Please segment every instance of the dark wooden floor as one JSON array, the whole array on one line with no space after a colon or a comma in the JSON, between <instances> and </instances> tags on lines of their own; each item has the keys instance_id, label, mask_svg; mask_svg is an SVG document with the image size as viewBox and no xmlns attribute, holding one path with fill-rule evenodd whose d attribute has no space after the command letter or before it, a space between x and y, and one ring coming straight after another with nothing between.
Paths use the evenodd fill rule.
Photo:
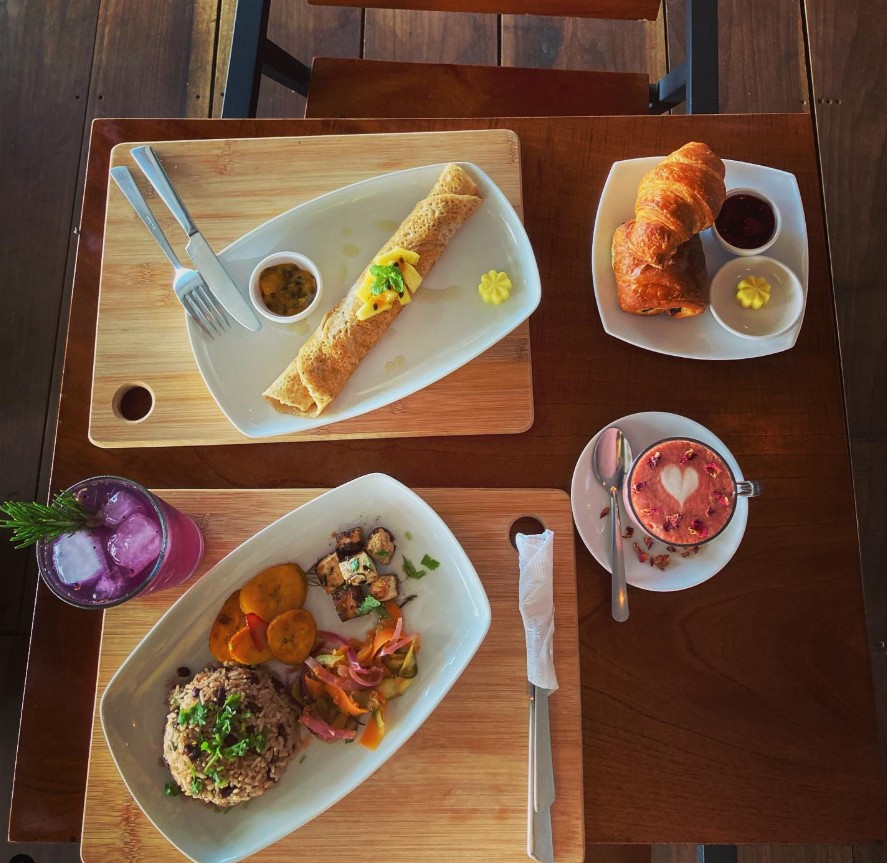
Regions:
<instances>
[{"instance_id":1,"label":"dark wooden floor","mask_svg":"<svg viewBox=\"0 0 887 863\"><path fill-rule=\"evenodd\" d=\"M63 343L85 151L91 119L102 116L219 116L235 0L40 0L5 0L0 3L0 285L7 299L0 327L0 454L0 498L46 496L58 369ZM887 554L886 375L887 356L887 281L879 254L887 242L887 222L880 217L887 194L887 61L882 46L887 28L887 0L720 0L722 112L814 111L818 130L845 377L874 668L883 729L887 729L887 584L879 577ZM648 72L655 79L683 57L683 0L669 0L656 22L619 22L504 16L476 16L310 7L302 0L273 0L269 35L305 62L318 55ZM8 808L20 698L36 575L28 557L1 543L0 569L4 574L4 599L0 607L0 813ZM739 854L742 861L868 863L887 860L882 845L860 847L744 847ZM78 845L13 845L0 838L0 861L78 861ZM262 89L259 112L263 116L302 116L302 98L267 80ZM652 856L655 863L681 863L695 859L690 846L656 846ZM606 848L588 859L608 860ZM638 849L638 861L651 859L646 849ZM63 717L46 717L64 728Z\"/></svg>"}]
</instances>

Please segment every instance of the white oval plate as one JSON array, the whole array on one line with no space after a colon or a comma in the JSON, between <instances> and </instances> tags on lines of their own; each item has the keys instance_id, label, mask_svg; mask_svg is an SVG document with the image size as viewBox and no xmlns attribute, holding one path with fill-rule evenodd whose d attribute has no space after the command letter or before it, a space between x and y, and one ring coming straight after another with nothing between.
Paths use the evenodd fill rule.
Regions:
<instances>
[{"instance_id":1,"label":"white oval plate","mask_svg":"<svg viewBox=\"0 0 887 863\"><path fill-rule=\"evenodd\" d=\"M681 590L697 585L709 579L726 566L737 550L744 534L747 522L748 498L740 496L732 519L719 537L701 546L697 554L682 559L679 551L675 553L666 552L666 544L656 541L650 554L670 553L670 563L665 571L639 561L632 544L637 541L646 552L642 537L646 535L621 505L623 531L626 525L634 526L634 537L624 540L626 579L629 584L646 590L662 592ZM609 505L609 495L595 478L592 469L593 449L603 429L591 439L580 456L572 478L571 501L574 520L581 538L596 560L607 572L611 572L609 544L610 540L610 516L600 517L601 511ZM704 426L686 417L666 412L642 412L620 418L606 427L619 427L626 436L635 456L651 444L665 437L687 436L708 443L721 454L730 466L737 480L743 479L739 465L729 449L719 438Z\"/></svg>"},{"instance_id":2,"label":"white oval plate","mask_svg":"<svg viewBox=\"0 0 887 863\"><path fill-rule=\"evenodd\" d=\"M612 238L618 226L633 217L638 186L643 175L661 161L663 157L650 157L614 162L601 195L595 222L592 244L592 266L595 296L603 327L608 334L631 344L664 354L697 359L716 360L741 359L767 355L787 350L794 346L803 323L803 314L791 329L779 336L751 341L727 331L714 318L709 309L699 316L683 319L672 319L664 315L646 316L627 314L619 308L611 259ZM781 234L766 254L783 263L795 272L803 287L803 301L806 306L809 272L807 230L802 201L796 178L793 174L765 166L724 159L727 189L745 187L760 189L774 201L782 216ZM718 244L710 229L701 233L709 276L713 276L732 256Z\"/></svg>"},{"instance_id":3,"label":"white oval plate","mask_svg":"<svg viewBox=\"0 0 887 863\"><path fill-rule=\"evenodd\" d=\"M409 396L460 368L502 339L531 315L541 300L541 285L535 257L522 223L503 192L478 166L461 162L479 186L484 203L457 234L423 284L408 312L394 322L378 346L368 355L331 405L316 419L277 412L261 395L286 367L326 313L340 301L369 262L419 200L425 197L443 171L443 163L377 176L308 201L263 224L225 248L218 256L248 303L249 278L258 261L277 251L298 251L314 261L323 276L324 292L315 312L303 322L286 325L263 320L263 328L255 334L235 324L229 332L210 341L186 315L192 350L204 381L223 413L242 434L259 438L304 431L360 415ZM508 272L514 286L509 301L499 306L484 304L476 291L482 274L492 269Z\"/></svg>"},{"instance_id":4,"label":"white oval plate","mask_svg":"<svg viewBox=\"0 0 887 863\"><path fill-rule=\"evenodd\" d=\"M254 535L213 567L164 614L113 676L101 698L100 719L111 753L129 791L152 823L175 847L197 863L233 863L264 848L311 820L358 786L389 759L423 723L459 677L486 636L491 620L490 606L479 577L463 549L438 514L414 492L385 474L370 474L342 485L299 507ZM262 568L294 559L306 569L331 548L330 533L355 524L388 526L396 537L398 550L417 562L427 553L442 563L438 570L420 581L408 581L409 591L417 595L404 612L407 631L420 633L422 641L419 677L404 696L392 703L387 734L375 752L358 745L325 745L311 741L304 763L292 762L278 785L249 804L221 814L187 797L165 798L163 788L171 775L160 763L168 682L183 665L195 672L214 662L206 645L211 624L226 597ZM373 625L374 616L341 623L328 596L320 587L311 587L306 604L320 628L359 638Z\"/></svg>"}]
</instances>

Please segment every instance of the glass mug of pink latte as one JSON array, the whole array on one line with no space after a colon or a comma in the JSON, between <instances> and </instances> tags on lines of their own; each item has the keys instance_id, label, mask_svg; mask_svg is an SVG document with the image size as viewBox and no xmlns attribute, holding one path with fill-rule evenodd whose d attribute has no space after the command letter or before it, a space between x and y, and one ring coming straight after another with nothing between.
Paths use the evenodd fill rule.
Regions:
<instances>
[{"instance_id":1,"label":"glass mug of pink latte","mask_svg":"<svg viewBox=\"0 0 887 863\"><path fill-rule=\"evenodd\" d=\"M727 461L713 448L698 440L680 437L663 439L651 445L635 458L624 485L623 495L626 508L637 524L653 538L676 547L698 546L711 541L723 532L733 518L738 496L755 497L761 494L761 483L745 480L737 481Z\"/></svg>"}]
</instances>

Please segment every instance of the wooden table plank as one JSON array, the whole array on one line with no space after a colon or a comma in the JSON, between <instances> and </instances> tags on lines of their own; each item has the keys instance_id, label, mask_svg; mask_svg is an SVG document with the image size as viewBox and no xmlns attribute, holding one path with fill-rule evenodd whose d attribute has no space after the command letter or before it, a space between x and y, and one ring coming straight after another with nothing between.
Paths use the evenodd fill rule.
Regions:
<instances>
[{"instance_id":1,"label":"wooden table plank","mask_svg":"<svg viewBox=\"0 0 887 863\"><path fill-rule=\"evenodd\" d=\"M475 14L448 15L442 12L420 12L406 4L397 3L393 8L366 8L365 15L363 58L377 60L496 65L498 61L498 20L496 16Z\"/></svg>"},{"instance_id":2,"label":"wooden table plank","mask_svg":"<svg viewBox=\"0 0 887 863\"><path fill-rule=\"evenodd\" d=\"M267 37L285 51L310 67L313 56L356 57L361 55L363 12L360 8L311 6L304 0L278 0L270 5ZM300 117L304 115L305 97L264 76L260 88L257 117ZM237 0L220 0L220 22L218 48L216 57L215 94L213 105L213 117L220 117L223 102Z\"/></svg>"},{"instance_id":3,"label":"wooden table plank","mask_svg":"<svg viewBox=\"0 0 887 863\"><path fill-rule=\"evenodd\" d=\"M797 0L745 0L741 3L718 3L718 14L720 111L724 113L741 112L796 112L809 110L805 44L803 28L802 3ZM669 67L673 68L684 60L685 54L686 19L685 0L665 0Z\"/></svg>"},{"instance_id":4,"label":"wooden table plank","mask_svg":"<svg viewBox=\"0 0 887 863\"><path fill-rule=\"evenodd\" d=\"M882 215L887 169L885 154L887 119L883 107L887 92L887 57L883 44L883 24L887 10L884 0L872 3L805 0L815 117L819 139L835 294L841 330L847 406L851 436L851 454L856 482L863 575L871 643L875 653L875 684L880 710L882 741L887 744L887 604L887 586L883 577L887 548L887 475L884 470L887 412L883 359L887 351L885 286L882 260L887 231ZM878 860L887 858L882 848Z\"/></svg>"},{"instance_id":5,"label":"wooden table plank","mask_svg":"<svg viewBox=\"0 0 887 863\"><path fill-rule=\"evenodd\" d=\"M636 20L641 19L655 19L662 0L368 0L363 1L365 7L414 10L435 10L462 13L496 13L525 15L529 14L542 15ZM357 0L309 0L311 4L346 6L353 5Z\"/></svg>"},{"instance_id":6,"label":"wooden table plank","mask_svg":"<svg viewBox=\"0 0 887 863\"><path fill-rule=\"evenodd\" d=\"M723 116L416 121L256 121L250 122L110 121L97 126L81 245L67 360L55 478L62 485L90 472L122 472L155 486L332 485L369 470L387 470L409 485L527 485L566 488L579 449L599 427L632 410L656 408L692 415L726 440L747 473L763 480L768 492L750 508L749 529L736 559L722 574L694 590L665 596L632 591L633 614L629 625L615 625L609 617L609 580L584 551L577 555L580 596L587 829L588 842L845 842L875 838L884 831L885 815L861 595L832 297L827 270L818 177L810 119L801 115L741 117ZM288 444L249 447L249 453L224 447L119 453L98 451L86 444L86 416L108 148L121 140L487 127L513 127L522 139L526 226L538 256L546 292L532 321L537 419L529 433L516 438L300 444L298 460ZM587 250L596 201L612 160L667 152L690 138L705 140L725 157L757 161L797 173L811 238L810 291L804 329L791 352L739 363L692 362L648 353L604 336L594 308ZM37 674L30 676L16 793L25 795L31 781L42 780L45 794L79 799L76 776L46 769L56 751L42 718L56 713L59 695ZM83 758L89 723L88 635L79 630L78 614L40 593L33 648L60 672L55 626L82 645L75 668L62 670L88 697L65 705L72 733L65 746Z\"/></svg>"},{"instance_id":7,"label":"wooden table plank","mask_svg":"<svg viewBox=\"0 0 887 863\"><path fill-rule=\"evenodd\" d=\"M666 72L666 45L664 9L660 8L655 20L642 21L595 20L588 18L571 19L522 15L502 15L502 65L537 68L583 69L644 73L648 81L656 80ZM646 107L639 113L647 113Z\"/></svg>"}]
</instances>

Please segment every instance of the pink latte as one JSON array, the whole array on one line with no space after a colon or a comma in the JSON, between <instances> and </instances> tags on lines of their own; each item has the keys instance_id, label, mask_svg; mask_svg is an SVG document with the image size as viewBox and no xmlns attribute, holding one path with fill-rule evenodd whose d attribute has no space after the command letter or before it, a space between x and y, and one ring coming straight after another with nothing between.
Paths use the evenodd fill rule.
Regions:
<instances>
[{"instance_id":1,"label":"pink latte","mask_svg":"<svg viewBox=\"0 0 887 863\"><path fill-rule=\"evenodd\" d=\"M732 517L735 507L736 491L733 473L722 457L708 446L698 441L683 438L658 441L637 458L629 475L628 500L635 520L652 536L667 544L678 546L699 545L712 539L724 529Z\"/></svg>"}]
</instances>

